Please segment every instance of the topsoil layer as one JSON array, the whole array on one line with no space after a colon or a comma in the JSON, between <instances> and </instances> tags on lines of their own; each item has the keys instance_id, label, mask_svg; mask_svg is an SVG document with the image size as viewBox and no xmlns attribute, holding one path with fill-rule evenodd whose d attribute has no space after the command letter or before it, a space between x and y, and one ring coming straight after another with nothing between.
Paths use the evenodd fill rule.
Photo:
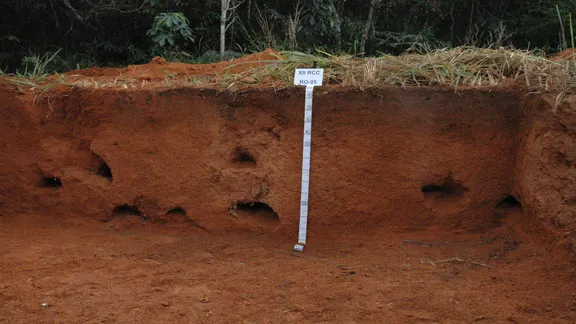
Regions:
<instances>
[{"instance_id":1,"label":"topsoil layer","mask_svg":"<svg viewBox=\"0 0 576 324\"><path fill-rule=\"evenodd\" d=\"M517 89L497 88L442 89L438 88L385 88L362 91L330 87L315 90L310 201L310 241L304 254L291 255L298 225L304 90L296 88L250 87L226 90L203 87L168 87L165 70L175 78L218 77L223 65L193 66L156 61L146 65L121 69L96 69L72 72L74 87L60 85L41 90L4 81L0 82L0 218L2 247L0 261L0 320L19 322L81 321L281 322L285 321L324 322L574 322L576 318L575 272L573 240L576 227L576 117L572 97L523 93ZM272 54L266 51L256 58L243 58L244 65L257 64Z\"/></svg>"}]
</instances>

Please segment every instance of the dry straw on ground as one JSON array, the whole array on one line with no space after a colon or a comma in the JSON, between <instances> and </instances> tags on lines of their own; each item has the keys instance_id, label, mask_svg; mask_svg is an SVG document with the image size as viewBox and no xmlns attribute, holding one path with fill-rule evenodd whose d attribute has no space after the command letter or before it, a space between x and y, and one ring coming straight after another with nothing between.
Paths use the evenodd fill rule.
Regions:
<instances>
[{"instance_id":1,"label":"dry straw on ground","mask_svg":"<svg viewBox=\"0 0 576 324\"><path fill-rule=\"evenodd\" d=\"M243 75L251 75L257 80L277 80L290 85L295 68L311 67L314 61L318 62L318 67L325 68L325 79L327 83L362 88L384 86L413 86L434 85L454 87L465 86L497 86L507 80L521 80L529 88L564 91L576 87L576 64L574 60L549 60L542 53L513 49L485 49L466 47L450 49L442 49L423 54L383 55L371 58L359 58L352 56L337 56L324 53L321 57L298 52L279 52L278 61L243 73Z\"/></svg>"},{"instance_id":2,"label":"dry straw on ground","mask_svg":"<svg viewBox=\"0 0 576 324\"><path fill-rule=\"evenodd\" d=\"M219 86L230 87L240 84L263 84L282 87L291 85L295 68L310 68L316 61L319 68L325 68L325 83L363 89L372 87L395 86L443 86L457 89L462 86L498 86L508 81L523 85L530 91L551 91L563 94L576 90L576 55L566 57L561 55L549 60L542 52L521 50L508 48L490 49L467 47L460 47L451 49L441 49L422 54L408 53L398 56L383 54L377 57L361 58L350 55L337 56L322 52L317 55L288 51L275 53L275 60L237 62L232 60L229 65L223 64L223 71L210 75L191 75L166 72L165 80L160 84L134 78L126 78L120 75L113 78L93 80L89 78L73 79L66 74L36 78L14 77L8 76L8 80L23 86L29 86L44 91L56 84L85 88L125 88L164 87L192 87ZM237 74L230 71L242 71ZM247 68L240 68L243 64Z\"/></svg>"}]
</instances>

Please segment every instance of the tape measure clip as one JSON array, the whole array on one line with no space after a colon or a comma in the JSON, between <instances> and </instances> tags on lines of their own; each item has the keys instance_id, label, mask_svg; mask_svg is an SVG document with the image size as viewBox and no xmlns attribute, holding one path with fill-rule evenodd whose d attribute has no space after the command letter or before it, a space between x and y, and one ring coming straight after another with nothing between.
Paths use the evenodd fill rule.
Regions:
<instances>
[{"instance_id":1,"label":"tape measure clip","mask_svg":"<svg viewBox=\"0 0 576 324\"><path fill-rule=\"evenodd\" d=\"M295 250L293 251L299 252L303 252L304 248L304 244L301 244L299 243L295 245L293 249Z\"/></svg>"}]
</instances>

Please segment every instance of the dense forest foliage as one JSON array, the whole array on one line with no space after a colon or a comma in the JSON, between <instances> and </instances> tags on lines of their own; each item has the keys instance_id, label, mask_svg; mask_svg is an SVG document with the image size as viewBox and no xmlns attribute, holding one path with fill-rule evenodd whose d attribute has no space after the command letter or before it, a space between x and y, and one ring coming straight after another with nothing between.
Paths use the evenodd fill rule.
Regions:
<instances>
[{"instance_id":1,"label":"dense forest foliage","mask_svg":"<svg viewBox=\"0 0 576 324\"><path fill-rule=\"evenodd\" d=\"M0 69L5 72L21 72L39 61L49 61L46 72L67 70L79 67L100 66L114 66L148 62L152 56L160 55L168 59L193 62L207 62L220 59L220 44L224 44L225 58L262 50L268 47L297 51L376 55L380 52L399 53L409 50L424 51L436 48L464 45L477 46L513 46L519 48L539 48L551 53L573 45L572 13L576 14L576 0L203 0L1 0L0 5Z\"/></svg>"}]
</instances>

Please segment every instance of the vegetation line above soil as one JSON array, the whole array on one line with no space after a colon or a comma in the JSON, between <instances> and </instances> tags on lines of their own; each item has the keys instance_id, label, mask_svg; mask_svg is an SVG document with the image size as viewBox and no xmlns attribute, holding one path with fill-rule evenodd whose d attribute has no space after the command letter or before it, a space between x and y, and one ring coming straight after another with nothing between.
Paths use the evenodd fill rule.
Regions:
<instances>
[{"instance_id":1,"label":"vegetation line above soil","mask_svg":"<svg viewBox=\"0 0 576 324\"><path fill-rule=\"evenodd\" d=\"M546 91L567 92L572 90L576 84L576 62L568 50L550 59L539 52L507 48L491 49L468 47L459 47L452 49L441 49L422 54L405 53L399 56L384 54L377 57L361 58L350 55L332 55L324 52L314 55L292 51L278 52L271 50L229 61L204 65L195 65L180 63L168 63L158 57L148 64L120 69L78 70L67 73L41 77L7 76L9 80L20 86L27 86L45 91L58 84L85 88L111 88L182 87L215 86L229 88L234 86L254 84L275 87L286 87L293 83L294 69L312 67L315 61L319 67L325 69L325 81L327 85L337 85L362 89L373 87L392 86L442 86L456 88L463 86L496 86L509 82L516 83L531 91Z\"/></svg>"},{"instance_id":2,"label":"vegetation line above soil","mask_svg":"<svg viewBox=\"0 0 576 324\"><path fill-rule=\"evenodd\" d=\"M458 47L460 48L435 50L425 54L405 54L398 56L384 54L373 58L358 58L350 55L342 56L329 55L315 56L298 52L281 52L278 56L281 64L268 64L264 68L250 69L241 74L252 75L256 80L277 79L288 84L291 83L295 68L311 67L314 61L318 62L318 66L325 69L325 77L329 84L357 87L437 85L455 87L463 85L472 86L495 86L507 80L523 80L527 87L549 90L566 90L572 88L576 82L576 64L574 60L567 59L551 60L536 52L513 49L484 49L469 47Z\"/></svg>"}]
</instances>

